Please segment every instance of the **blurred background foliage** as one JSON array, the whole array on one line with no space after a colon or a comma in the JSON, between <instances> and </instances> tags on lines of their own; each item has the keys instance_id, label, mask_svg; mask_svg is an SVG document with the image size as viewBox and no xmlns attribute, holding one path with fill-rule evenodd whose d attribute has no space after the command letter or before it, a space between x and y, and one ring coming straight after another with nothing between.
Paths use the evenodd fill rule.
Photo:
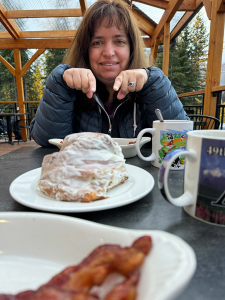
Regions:
<instances>
[{"instance_id":1,"label":"blurred background foliage","mask_svg":"<svg viewBox=\"0 0 225 300\"><path fill-rule=\"evenodd\" d=\"M208 48L209 36L204 20L200 14L198 14L181 33L177 38L175 43L173 43L170 50L169 59L169 68L168 77L177 93L177 94L181 94L205 89L206 74L207 62ZM190 97L182 98L182 103L185 105L202 105L202 96L198 97L194 96ZM163 54L162 52L157 55L156 67L162 68Z\"/></svg>"}]
</instances>

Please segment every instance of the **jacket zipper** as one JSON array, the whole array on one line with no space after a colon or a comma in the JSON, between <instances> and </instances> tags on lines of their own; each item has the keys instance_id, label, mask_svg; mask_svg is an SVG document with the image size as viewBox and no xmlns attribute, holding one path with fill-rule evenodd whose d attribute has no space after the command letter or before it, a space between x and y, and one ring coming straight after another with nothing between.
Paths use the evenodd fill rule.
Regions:
<instances>
[{"instance_id":1,"label":"jacket zipper","mask_svg":"<svg viewBox=\"0 0 225 300\"><path fill-rule=\"evenodd\" d=\"M106 114L108 118L109 124L108 134L111 135L112 127L111 121L109 116L101 102L97 94L93 94L93 96L99 105L103 110ZM121 105L127 101L127 100L125 101L118 106L117 107L114 113L113 117L115 116L116 112Z\"/></svg>"}]
</instances>

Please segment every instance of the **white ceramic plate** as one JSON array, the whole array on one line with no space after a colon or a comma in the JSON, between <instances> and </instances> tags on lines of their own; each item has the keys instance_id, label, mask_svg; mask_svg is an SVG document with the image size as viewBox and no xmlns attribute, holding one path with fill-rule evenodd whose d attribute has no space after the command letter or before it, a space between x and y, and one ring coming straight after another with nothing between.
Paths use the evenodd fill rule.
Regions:
<instances>
[{"instance_id":1,"label":"white ceramic plate","mask_svg":"<svg viewBox=\"0 0 225 300\"><path fill-rule=\"evenodd\" d=\"M126 168L129 174L129 179L122 184L110 190L107 194L109 198L102 200L95 201L90 203L72 202L57 201L41 192L35 187L41 173L41 168L35 169L23 174L15 179L10 186L10 195L18 202L29 207L46 211L57 212L85 212L105 210L129 204L142 198L148 194L152 189L154 185L154 179L151 174L144 170L135 166L129 165L126 164Z\"/></svg>"},{"instance_id":2,"label":"white ceramic plate","mask_svg":"<svg viewBox=\"0 0 225 300\"><path fill-rule=\"evenodd\" d=\"M63 143L63 139L50 139L47 141L51 144L57 146L60 150L61 148Z\"/></svg>"},{"instance_id":3,"label":"white ceramic plate","mask_svg":"<svg viewBox=\"0 0 225 300\"><path fill-rule=\"evenodd\" d=\"M114 142L115 141L121 146L124 157L124 158L128 158L136 156L136 147L135 149L136 138L131 139L117 138L113 138ZM61 149L63 143L63 139L51 139L47 141L49 142L49 143L54 145ZM149 137L142 137L140 144L140 148L141 147L145 144L151 140L151 138ZM130 142L134 144L129 144Z\"/></svg>"},{"instance_id":4,"label":"white ceramic plate","mask_svg":"<svg viewBox=\"0 0 225 300\"><path fill-rule=\"evenodd\" d=\"M96 247L102 244L109 243L115 243L124 246L130 246L135 239L144 235L151 235L153 242L153 247L141 268L141 277L138 286L138 295L137 300L170 300L175 298L187 285L191 279L196 269L196 258L194 252L190 246L177 236L161 231L150 230L146 231L142 230L132 230L113 227L99 224L75 218L70 217L44 213L10 212L4 213L0 213L0 241L1 246L0 265L0 293L17 293L29 289L36 289L66 267L77 264L85 257ZM104 285L101 292L105 292Z\"/></svg>"}]
</instances>

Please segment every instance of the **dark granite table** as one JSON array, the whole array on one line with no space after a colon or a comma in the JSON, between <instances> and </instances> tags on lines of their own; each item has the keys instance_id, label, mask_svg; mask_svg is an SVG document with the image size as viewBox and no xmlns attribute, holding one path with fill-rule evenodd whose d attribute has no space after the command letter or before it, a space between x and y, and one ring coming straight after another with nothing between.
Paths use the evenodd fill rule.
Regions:
<instances>
[{"instance_id":1,"label":"dark granite table","mask_svg":"<svg viewBox=\"0 0 225 300\"><path fill-rule=\"evenodd\" d=\"M175 207L164 200L157 186L158 169L151 166L150 163L142 161L137 157L133 158L127 159L127 163L140 167L151 173L155 180L155 185L151 193L140 200L131 204L117 208L98 212L62 214L74 217L123 228L154 230L162 230L178 236L184 240L194 249L197 259L197 269L195 274L189 285L177 299L180 300L213 300L225 299L225 258L223 252L225 248L225 228L207 224L191 217L184 212L182 208ZM35 168L40 167L44 156L58 150L57 148L25 147L13 151L0 157L0 211L19 211L36 212L38 211L19 204L13 200L9 193L9 187L12 181L20 175ZM183 171L170 171L170 187L172 196L177 196L181 194L183 190ZM148 151L144 148L144 152Z\"/></svg>"}]
</instances>

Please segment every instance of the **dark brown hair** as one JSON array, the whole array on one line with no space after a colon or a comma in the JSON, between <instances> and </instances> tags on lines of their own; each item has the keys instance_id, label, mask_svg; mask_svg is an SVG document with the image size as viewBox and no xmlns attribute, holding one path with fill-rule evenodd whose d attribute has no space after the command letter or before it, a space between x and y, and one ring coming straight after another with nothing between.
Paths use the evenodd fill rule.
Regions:
<instances>
[{"instance_id":1,"label":"dark brown hair","mask_svg":"<svg viewBox=\"0 0 225 300\"><path fill-rule=\"evenodd\" d=\"M128 37L130 45L130 59L128 69L138 69L147 67L147 63L144 50L144 43L139 29L135 19L133 17L128 4L121 0L99 0L92 5L86 12L80 25L77 31L71 46L64 58L63 63L71 66L75 68L86 68L90 69L89 56L89 46L97 26L100 26L103 20L107 20L107 27L110 27L114 25L118 28L124 25L125 32ZM100 95L100 97L103 101L108 99L106 90L103 100ZM99 94L99 90L98 88L101 84L97 82L97 89ZM80 94L79 96L84 97Z\"/></svg>"},{"instance_id":2,"label":"dark brown hair","mask_svg":"<svg viewBox=\"0 0 225 300\"><path fill-rule=\"evenodd\" d=\"M63 63L68 64L76 68L90 68L88 51L90 43L97 25L101 25L101 23L104 19L108 19L108 27L115 25L118 29L122 24L129 39L130 45L130 61L128 69L137 69L147 67L147 63L145 58L144 45L139 28L138 27L136 21L132 15L128 4L121 0L101 0L96 2L87 10L79 27L77 31L71 46L69 50L64 58Z\"/></svg>"}]
</instances>

